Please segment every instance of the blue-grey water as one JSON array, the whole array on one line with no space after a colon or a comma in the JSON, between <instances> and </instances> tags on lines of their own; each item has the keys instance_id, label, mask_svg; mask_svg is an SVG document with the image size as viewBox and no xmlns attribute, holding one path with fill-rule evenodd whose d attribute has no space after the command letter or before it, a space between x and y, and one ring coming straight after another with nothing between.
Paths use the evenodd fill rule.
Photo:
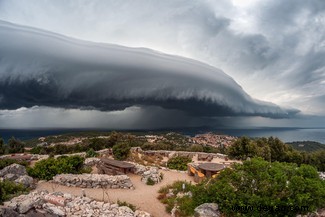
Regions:
<instances>
[{"instance_id":1,"label":"blue-grey water","mask_svg":"<svg viewBox=\"0 0 325 217\"><path fill-rule=\"evenodd\" d=\"M325 129L305 129L271 128L261 128L257 129L228 129L212 130L206 129L202 130L198 129L190 130L185 129L183 130L175 130L182 133L193 135L199 133L211 131L224 134L235 136L263 137L267 137L272 136L280 138L283 142L301 141L305 141L309 140L312 141L316 141L325 144ZM13 136L21 140L26 140L39 137L52 135L56 135L74 132L87 131L91 130L69 129L61 129L39 130L8 130L0 129L0 136L6 141ZM98 130L101 131L106 131L104 130Z\"/></svg>"}]
</instances>

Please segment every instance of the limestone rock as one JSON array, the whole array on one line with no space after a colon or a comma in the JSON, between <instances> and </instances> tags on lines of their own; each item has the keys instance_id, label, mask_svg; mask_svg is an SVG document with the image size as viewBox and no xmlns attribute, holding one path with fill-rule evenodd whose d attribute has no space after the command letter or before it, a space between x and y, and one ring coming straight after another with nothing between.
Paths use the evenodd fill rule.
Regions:
<instances>
[{"instance_id":1,"label":"limestone rock","mask_svg":"<svg viewBox=\"0 0 325 217\"><path fill-rule=\"evenodd\" d=\"M26 198L25 200L21 201L18 205L18 212L22 214L26 213L27 212L34 207L35 201L31 198Z\"/></svg>"},{"instance_id":2,"label":"limestone rock","mask_svg":"<svg viewBox=\"0 0 325 217\"><path fill-rule=\"evenodd\" d=\"M4 168L0 171L0 177L3 177L8 174L14 174L18 176L27 175L26 168L24 166L17 164L12 164Z\"/></svg>"},{"instance_id":3,"label":"limestone rock","mask_svg":"<svg viewBox=\"0 0 325 217\"><path fill-rule=\"evenodd\" d=\"M55 214L53 215L61 216L65 216L65 212L61 209L59 207L53 206L51 206L47 208L50 212L51 213Z\"/></svg>"},{"instance_id":4,"label":"limestone rock","mask_svg":"<svg viewBox=\"0 0 325 217\"><path fill-rule=\"evenodd\" d=\"M20 183L24 185L26 187L31 187L33 184L33 178L27 175L23 175L19 177L15 180L16 183Z\"/></svg>"},{"instance_id":5,"label":"limestone rock","mask_svg":"<svg viewBox=\"0 0 325 217\"><path fill-rule=\"evenodd\" d=\"M220 213L218 209L218 204L214 203L205 203L195 208L195 217L219 217L220 215Z\"/></svg>"},{"instance_id":6,"label":"limestone rock","mask_svg":"<svg viewBox=\"0 0 325 217\"><path fill-rule=\"evenodd\" d=\"M152 216L148 213L144 211L136 210L134 214L135 216L136 217L150 217Z\"/></svg>"},{"instance_id":7,"label":"limestone rock","mask_svg":"<svg viewBox=\"0 0 325 217\"><path fill-rule=\"evenodd\" d=\"M15 211L14 210L14 209L7 207L0 207L0 217L18 217L19 215L20 214Z\"/></svg>"},{"instance_id":8,"label":"limestone rock","mask_svg":"<svg viewBox=\"0 0 325 217\"><path fill-rule=\"evenodd\" d=\"M34 191L26 195L21 195L12 199L11 201L5 203L6 208L3 212L0 208L0 213L6 213L4 214L0 214L0 217L4 216L21 217L40 217L77 216L81 216L98 217L102 216L113 217L150 217L150 214L142 211L137 210L134 212L128 207L124 206L120 206L117 204L113 204L102 202L97 201L87 197L79 196L75 196L70 194L58 192L52 193L50 194L46 191ZM46 198L59 198L65 201L66 201L66 205L62 207L57 203L51 203L47 202ZM16 215L16 211L18 211Z\"/></svg>"}]
</instances>

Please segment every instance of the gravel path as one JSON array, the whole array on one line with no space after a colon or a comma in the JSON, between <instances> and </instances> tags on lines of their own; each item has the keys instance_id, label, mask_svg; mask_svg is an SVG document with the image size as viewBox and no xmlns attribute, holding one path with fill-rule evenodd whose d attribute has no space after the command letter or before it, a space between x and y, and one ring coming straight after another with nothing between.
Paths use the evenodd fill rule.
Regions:
<instances>
[{"instance_id":1,"label":"gravel path","mask_svg":"<svg viewBox=\"0 0 325 217\"><path fill-rule=\"evenodd\" d=\"M165 212L165 206L157 200L158 191L162 186L173 183L174 181L181 180L191 181L194 182L193 177L188 176L187 173L183 173L171 171L160 171L164 174L164 178L162 182L153 186L149 186L141 182L141 177L137 175L129 174L130 178L135 187L135 190L121 189L106 189L104 192L103 189L92 189L86 188L85 190L86 196L93 198L97 200L108 202L109 201L113 203L118 200L127 202L136 205L139 209L150 213L155 217L170 217L170 215ZM49 192L58 191L69 193L76 195L81 195L82 191L81 188L75 187L68 187L50 183L46 182L38 183L37 189L41 190L48 190Z\"/></svg>"}]
</instances>

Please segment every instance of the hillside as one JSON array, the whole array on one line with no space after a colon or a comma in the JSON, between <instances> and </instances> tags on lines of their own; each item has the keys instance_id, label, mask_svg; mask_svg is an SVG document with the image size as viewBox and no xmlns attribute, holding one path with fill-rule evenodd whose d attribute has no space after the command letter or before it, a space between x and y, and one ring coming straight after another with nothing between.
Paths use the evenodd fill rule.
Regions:
<instances>
[{"instance_id":1,"label":"hillside","mask_svg":"<svg viewBox=\"0 0 325 217\"><path fill-rule=\"evenodd\" d=\"M286 143L295 149L299 151L303 151L310 152L316 151L325 150L325 144L322 144L318 142L312 141L296 141L294 142L290 142Z\"/></svg>"}]
</instances>

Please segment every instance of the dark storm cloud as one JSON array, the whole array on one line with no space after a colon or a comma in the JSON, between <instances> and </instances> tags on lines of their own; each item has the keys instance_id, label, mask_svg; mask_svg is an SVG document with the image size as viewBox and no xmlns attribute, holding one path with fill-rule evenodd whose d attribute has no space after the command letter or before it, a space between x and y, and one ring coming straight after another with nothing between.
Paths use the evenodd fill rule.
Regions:
<instances>
[{"instance_id":1,"label":"dark storm cloud","mask_svg":"<svg viewBox=\"0 0 325 217\"><path fill-rule=\"evenodd\" d=\"M237 116L242 115L272 117L276 118L289 117L295 114L298 110L285 110L273 104L252 99L234 80L219 70L208 65L189 59L163 54L147 49L136 49L113 45L86 42L73 39L41 30L16 25L1 21L0 26L0 86L1 94L0 109L16 109L22 107L42 106L62 108L68 108L91 109L105 111L121 110L133 106L147 107L154 106L166 109L182 111L192 116Z\"/></svg>"},{"instance_id":2,"label":"dark storm cloud","mask_svg":"<svg viewBox=\"0 0 325 217\"><path fill-rule=\"evenodd\" d=\"M209 64L223 70L240 84L248 94L256 98L275 103L282 106L291 106L309 114L318 114L319 110L315 105L305 106L314 102L313 97L317 98L321 93L325 92L325 64L324 60L325 44L325 1L321 0L244 0L220 0L216 1L174 0L155 1L141 0L136 1L128 0L121 1L99 0L74 0L70 1L64 0L49 1L41 0L2 0L0 4L0 19L48 30L81 39L100 42L105 42L123 45L131 47L146 47L172 54L189 57ZM320 114L325 114L324 110Z\"/></svg>"}]
</instances>

